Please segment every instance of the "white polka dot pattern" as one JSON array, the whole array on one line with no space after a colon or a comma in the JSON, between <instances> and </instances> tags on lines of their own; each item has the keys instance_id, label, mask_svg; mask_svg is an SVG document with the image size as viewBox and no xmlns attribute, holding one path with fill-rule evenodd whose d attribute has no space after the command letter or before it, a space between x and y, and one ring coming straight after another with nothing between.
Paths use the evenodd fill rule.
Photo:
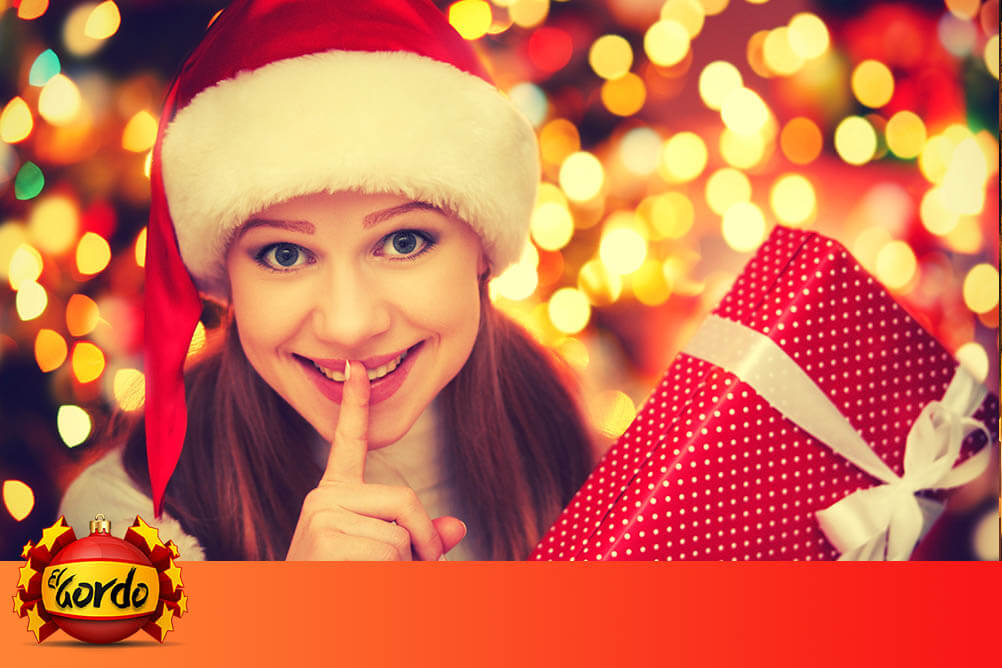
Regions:
<instances>
[{"instance_id":1,"label":"white polka dot pattern","mask_svg":"<svg viewBox=\"0 0 1002 668\"><path fill-rule=\"evenodd\" d=\"M819 529L813 514L851 493L879 483L786 419L744 382L705 361L680 354L629 426L528 558L540 560L812 560L837 558L838 554ZM766 334L800 364L886 464L901 476L905 435L926 403L941 398L957 366L951 355L925 331L837 243L813 233L778 227L745 269L714 313ZM973 417L983 423L997 441L998 399L989 395ZM978 431L965 439L961 461L985 445L987 438Z\"/></svg>"}]
</instances>

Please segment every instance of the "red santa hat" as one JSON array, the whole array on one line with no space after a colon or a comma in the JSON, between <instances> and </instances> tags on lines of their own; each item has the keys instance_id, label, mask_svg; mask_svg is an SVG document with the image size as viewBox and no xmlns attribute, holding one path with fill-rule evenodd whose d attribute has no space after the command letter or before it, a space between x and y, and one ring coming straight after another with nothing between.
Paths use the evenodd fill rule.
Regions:
<instances>
[{"instance_id":1,"label":"red santa hat","mask_svg":"<svg viewBox=\"0 0 1002 668\"><path fill-rule=\"evenodd\" d=\"M152 197L146 261L146 439L154 507L159 516L166 487L181 453L187 420L182 371L190 339L201 312L199 293L224 300L227 294L224 255L233 233L248 217L272 204L306 193L346 190L399 194L453 211L480 235L494 276L518 258L525 243L539 175L537 143L531 125L492 83L470 46L429 0L236 0L220 14L182 68L168 93L153 154L151 175Z\"/></svg>"}]
</instances>

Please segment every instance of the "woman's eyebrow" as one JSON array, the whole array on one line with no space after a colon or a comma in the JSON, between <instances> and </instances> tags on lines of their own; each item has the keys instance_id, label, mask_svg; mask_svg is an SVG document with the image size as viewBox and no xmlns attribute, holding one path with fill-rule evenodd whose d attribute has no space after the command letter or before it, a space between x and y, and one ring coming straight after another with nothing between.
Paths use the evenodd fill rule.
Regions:
<instances>
[{"instance_id":1,"label":"woman's eyebrow","mask_svg":"<svg viewBox=\"0 0 1002 668\"><path fill-rule=\"evenodd\" d=\"M439 207L429 203L420 201L413 201L368 214L363 220L363 229L366 229L395 216L417 209L429 210L436 211L445 215L445 212Z\"/></svg>"},{"instance_id":2,"label":"woman's eyebrow","mask_svg":"<svg viewBox=\"0 0 1002 668\"><path fill-rule=\"evenodd\" d=\"M241 228L240 235L241 235L254 228L263 226L274 227L307 234L315 234L316 229L314 225L308 221L265 219L256 218L248 220Z\"/></svg>"}]
</instances>

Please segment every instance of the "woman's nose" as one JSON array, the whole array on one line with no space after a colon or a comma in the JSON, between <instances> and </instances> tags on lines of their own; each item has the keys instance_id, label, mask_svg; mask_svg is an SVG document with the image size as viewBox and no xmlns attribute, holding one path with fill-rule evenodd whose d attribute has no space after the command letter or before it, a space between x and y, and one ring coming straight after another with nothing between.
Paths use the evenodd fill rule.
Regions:
<instances>
[{"instance_id":1,"label":"woman's nose","mask_svg":"<svg viewBox=\"0 0 1002 668\"><path fill-rule=\"evenodd\" d=\"M347 266L330 267L324 280L318 283L313 319L316 334L321 339L341 349L341 354L366 353L366 342L389 329L391 320L389 304L373 280L368 279L355 269Z\"/></svg>"}]
</instances>

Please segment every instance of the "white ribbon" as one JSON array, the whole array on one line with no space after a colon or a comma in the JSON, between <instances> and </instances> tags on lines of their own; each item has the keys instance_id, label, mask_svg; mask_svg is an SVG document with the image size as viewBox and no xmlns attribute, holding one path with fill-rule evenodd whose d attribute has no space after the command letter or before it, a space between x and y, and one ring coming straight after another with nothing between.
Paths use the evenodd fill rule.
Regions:
<instances>
[{"instance_id":1,"label":"white ribbon","mask_svg":"<svg viewBox=\"0 0 1002 668\"><path fill-rule=\"evenodd\" d=\"M814 513L824 534L841 553L840 560L905 560L942 509L940 504L915 494L922 490L958 487L980 475L989 463L991 449L987 447L954 468L964 438L975 429L988 433L984 426L970 417L983 401L987 391L967 370L959 366L942 399L925 405L906 436L903 476L899 477L880 459L814 381L768 336L730 320L711 314L682 352L720 367L745 382L789 420L847 460L885 484L852 493L830 507Z\"/></svg>"}]
</instances>

